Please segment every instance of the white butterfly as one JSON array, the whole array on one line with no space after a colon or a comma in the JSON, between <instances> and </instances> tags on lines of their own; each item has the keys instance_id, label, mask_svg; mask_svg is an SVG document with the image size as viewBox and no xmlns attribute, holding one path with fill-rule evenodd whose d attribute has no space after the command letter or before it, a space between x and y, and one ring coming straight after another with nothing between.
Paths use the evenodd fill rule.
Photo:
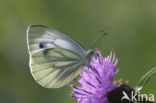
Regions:
<instances>
[{"instance_id":1,"label":"white butterfly","mask_svg":"<svg viewBox=\"0 0 156 103\"><path fill-rule=\"evenodd\" d=\"M38 25L33 25L28 27L27 32L27 41L28 49L30 57L30 69L32 74L34 78L38 83L44 87L49 88L59 88L67 84L83 71L84 66L88 65L90 61L90 58L95 55L95 50L93 50L87 53L80 45L68 37L63 34L59 32L44 26Z\"/></svg>"}]
</instances>

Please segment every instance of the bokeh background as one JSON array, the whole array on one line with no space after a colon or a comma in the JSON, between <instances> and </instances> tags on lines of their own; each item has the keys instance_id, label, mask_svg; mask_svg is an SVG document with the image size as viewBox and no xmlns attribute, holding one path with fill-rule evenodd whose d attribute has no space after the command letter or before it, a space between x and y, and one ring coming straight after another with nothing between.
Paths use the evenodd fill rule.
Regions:
<instances>
[{"instance_id":1,"label":"bokeh background","mask_svg":"<svg viewBox=\"0 0 156 103\"><path fill-rule=\"evenodd\" d=\"M109 55L110 48L114 48L119 59L118 67L120 68L120 72L118 74L115 79L116 80L123 78L123 80L129 80L129 84L133 87L135 86L142 75L150 69L156 65L156 0L88 0L0 0L0 103L76 103L76 101L69 96L71 90L68 86L58 89L47 89L42 87L36 83L30 73L28 62L28 53L26 43L26 30L29 25L33 24L37 24L44 25L57 30L69 36L80 43L86 50L90 48L97 35L101 27L105 30L109 31L109 35L106 36L96 47L100 49L104 57L105 56ZM154 76L148 83L144 88L143 92L156 94L156 76Z\"/></svg>"}]
</instances>

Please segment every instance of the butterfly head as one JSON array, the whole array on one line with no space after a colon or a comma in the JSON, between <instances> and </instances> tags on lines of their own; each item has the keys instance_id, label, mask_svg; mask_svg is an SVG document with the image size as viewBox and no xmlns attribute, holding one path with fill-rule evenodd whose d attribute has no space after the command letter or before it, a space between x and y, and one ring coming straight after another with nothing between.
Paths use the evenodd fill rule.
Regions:
<instances>
[{"instance_id":1,"label":"butterfly head","mask_svg":"<svg viewBox=\"0 0 156 103\"><path fill-rule=\"evenodd\" d=\"M91 60L91 58L95 56L96 56L97 52L96 54L96 50L88 50L87 53L87 57L90 62Z\"/></svg>"},{"instance_id":2,"label":"butterfly head","mask_svg":"<svg viewBox=\"0 0 156 103\"><path fill-rule=\"evenodd\" d=\"M87 52L87 56L91 57L96 55L96 50L88 50Z\"/></svg>"}]
</instances>

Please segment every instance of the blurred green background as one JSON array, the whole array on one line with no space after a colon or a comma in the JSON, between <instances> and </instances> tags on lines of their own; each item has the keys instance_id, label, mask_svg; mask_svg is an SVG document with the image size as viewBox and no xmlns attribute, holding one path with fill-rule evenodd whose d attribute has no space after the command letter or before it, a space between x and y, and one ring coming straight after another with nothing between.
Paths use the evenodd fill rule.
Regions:
<instances>
[{"instance_id":1,"label":"blurred green background","mask_svg":"<svg viewBox=\"0 0 156 103\"><path fill-rule=\"evenodd\" d=\"M101 27L110 32L97 46L101 51L104 57L105 56L109 55L110 48L114 48L119 59L119 65L120 71L115 79L123 78L123 80L130 80L129 84L134 87L138 81L141 76L147 71L156 65L156 0L88 0L0 0L0 103L76 103L76 101L69 96L71 90L68 86L58 89L47 89L42 87L36 83L30 73L28 65L28 53L26 43L26 30L29 25L33 24L37 24L44 25L57 30L69 36L80 43L86 50L90 48L98 33ZM156 75L148 83L145 87L144 92L147 93L152 93L156 94Z\"/></svg>"}]
</instances>

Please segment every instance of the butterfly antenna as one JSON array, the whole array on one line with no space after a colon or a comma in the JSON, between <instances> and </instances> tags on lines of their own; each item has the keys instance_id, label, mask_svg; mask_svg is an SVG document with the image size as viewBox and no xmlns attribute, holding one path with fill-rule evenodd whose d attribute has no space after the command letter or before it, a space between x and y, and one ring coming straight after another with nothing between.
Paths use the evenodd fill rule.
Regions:
<instances>
[{"instance_id":1,"label":"butterfly antenna","mask_svg":"<svg viewBox=\"0 0 156 103\"><path fill-rule=\"evenodd\" d=\"M94 49L99 42L108 34L108 32L103 30L102 28L94 41L93 46L92 44L91 49Z\"/></svg>"}]
</instances>

